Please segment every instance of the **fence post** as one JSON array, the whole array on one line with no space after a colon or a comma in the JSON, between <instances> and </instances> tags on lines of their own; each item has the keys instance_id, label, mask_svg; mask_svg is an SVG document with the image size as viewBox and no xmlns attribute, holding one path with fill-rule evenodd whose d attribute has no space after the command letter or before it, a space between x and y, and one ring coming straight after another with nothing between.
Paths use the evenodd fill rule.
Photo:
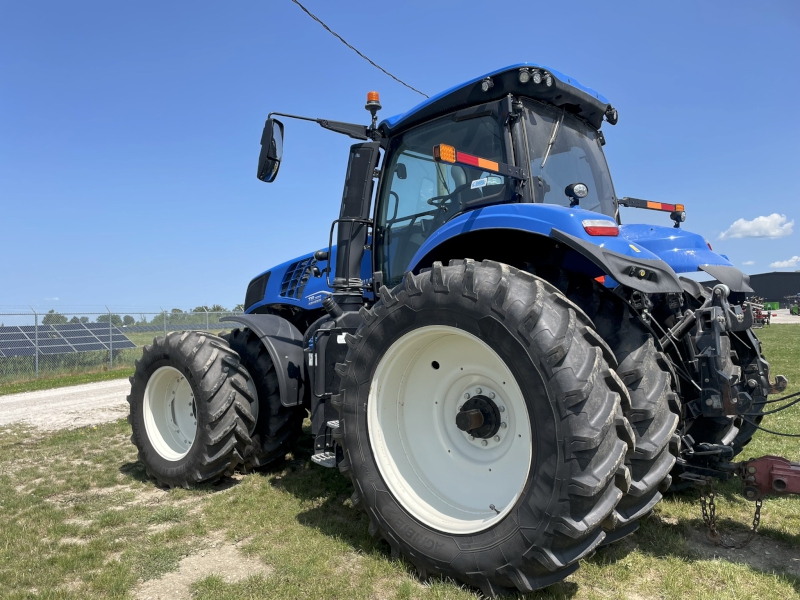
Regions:
<instances>
[{"instance_id":1,"label":"fence post","mask_svg":"<svg viewBox=\"0 0 800 600\"><path fill-rule=\"evenodd\" d=\"M163 313L163 320L164 334L165 339L167 335L167 313L165 310Z\"/></svg>"},{"instance_id":2,"label":"fence post","mask_svg":"<svg viewBox=\"0 0 800 600\"><path fill-rule=\"evenodd\" d=\"M111 371L113 368L113 334L111 313L110 309L106 306L108 312L109 318L109 367Z\"/></svg>"},{"instance_id":3,"label":"fence post","mask_svg":"<svg viewBox=\"0 0 800 600\"><path fill-rule=\"evenodd\" d=\"M39 376L39 358L38 335L38 314L34 309L35 323L35 377L38 378Z\"/></svg>"},{"instance_id":4,"label":"fence post","mask_svg":"<svg viewBox=\"0 0 800 600\"><path fill-rule=\"evenodd\" d=\"M209 314L207 308L204 308L204 310L206 314L206 331L209 331Z\"/></svg>"}]
</instances>

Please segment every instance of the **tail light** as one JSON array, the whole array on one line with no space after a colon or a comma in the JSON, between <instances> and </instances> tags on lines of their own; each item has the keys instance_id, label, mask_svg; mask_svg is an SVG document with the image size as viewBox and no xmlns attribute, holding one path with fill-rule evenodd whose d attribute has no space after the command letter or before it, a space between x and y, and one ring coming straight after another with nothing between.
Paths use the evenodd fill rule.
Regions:
<instances>
[{"instance_id":1,"label":"tail light","mask_svg":"<svg viewBox=\"0 0 800 600\"><path fill-rule=\"evenodd\" d=\"M613 221L602 219L595 220L583 220L582 225L587 234L591 236L618 236L619 232L618 225Z\"/></svg>"}]
</instances>

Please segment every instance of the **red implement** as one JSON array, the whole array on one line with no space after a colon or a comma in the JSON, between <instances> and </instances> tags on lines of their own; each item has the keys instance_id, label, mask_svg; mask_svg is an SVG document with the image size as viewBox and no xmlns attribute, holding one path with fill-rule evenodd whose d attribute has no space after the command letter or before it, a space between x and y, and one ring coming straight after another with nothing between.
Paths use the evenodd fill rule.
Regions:
<instances>
[{"instance_id":1,"label":"red implement","mask_svg":"<svg viewBox=\"0 0 800 600\"><path fill-rule=\"evenodd\" d=\"M768 495L800 494L800 463L793 463L784 458L775 456L766 456L741 463L740 475L744 483L744 496L750 500L759 500Z\"/></svg>"}]
</instances>

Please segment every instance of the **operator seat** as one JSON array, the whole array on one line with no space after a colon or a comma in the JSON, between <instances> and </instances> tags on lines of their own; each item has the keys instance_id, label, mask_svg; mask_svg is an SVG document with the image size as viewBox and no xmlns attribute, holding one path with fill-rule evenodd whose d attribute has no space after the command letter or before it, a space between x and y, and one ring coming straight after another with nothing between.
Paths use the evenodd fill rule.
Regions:
<instances>
[{"instance_id":1,"label":"operator seat","mask_svg":"<svg viewBox=\"0 0 800 600\"><path fill-rule=\"evenodd\" d=\"M453 203L453 207L450 212L450 216L465 209L468 202L474 200L483 196L481 188L470 189L467 184L472 182L476 178L480 176L480 172L475 169L470 169L474 174L474 178L470 179L465 168L459 165L452 165L450 173L455 185L454 190L463 186L467 186L458 193L454 199Z\"/></svg>"}]
</instances>

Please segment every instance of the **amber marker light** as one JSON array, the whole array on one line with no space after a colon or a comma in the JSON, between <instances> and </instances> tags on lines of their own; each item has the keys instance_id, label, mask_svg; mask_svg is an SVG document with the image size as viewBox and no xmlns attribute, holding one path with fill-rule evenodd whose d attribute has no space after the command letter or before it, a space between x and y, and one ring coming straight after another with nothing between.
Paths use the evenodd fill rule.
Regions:
<instances>
[{"instance_id":1,"label":"amber marker light","mask_svg":"<svg viewBox=\"0 0 800 600\"><path fill-rule=\"evenodd\" d=\"M438 161L450 163L455 163L456 161L457 152L453 146L444 144L441 144L434 146L433 151L434 159Z\"/></svg>"},{"instance_id":2,"label":"amber marker light","mask_svg":"<svg viewBox=\"0 0 800 600\"><path fill-rule=\"evenodd\" d=\"M379 94L377 91L371 91L367 93L367 103L380 103L380 99Z\"/></svg>"}]
</instances>

